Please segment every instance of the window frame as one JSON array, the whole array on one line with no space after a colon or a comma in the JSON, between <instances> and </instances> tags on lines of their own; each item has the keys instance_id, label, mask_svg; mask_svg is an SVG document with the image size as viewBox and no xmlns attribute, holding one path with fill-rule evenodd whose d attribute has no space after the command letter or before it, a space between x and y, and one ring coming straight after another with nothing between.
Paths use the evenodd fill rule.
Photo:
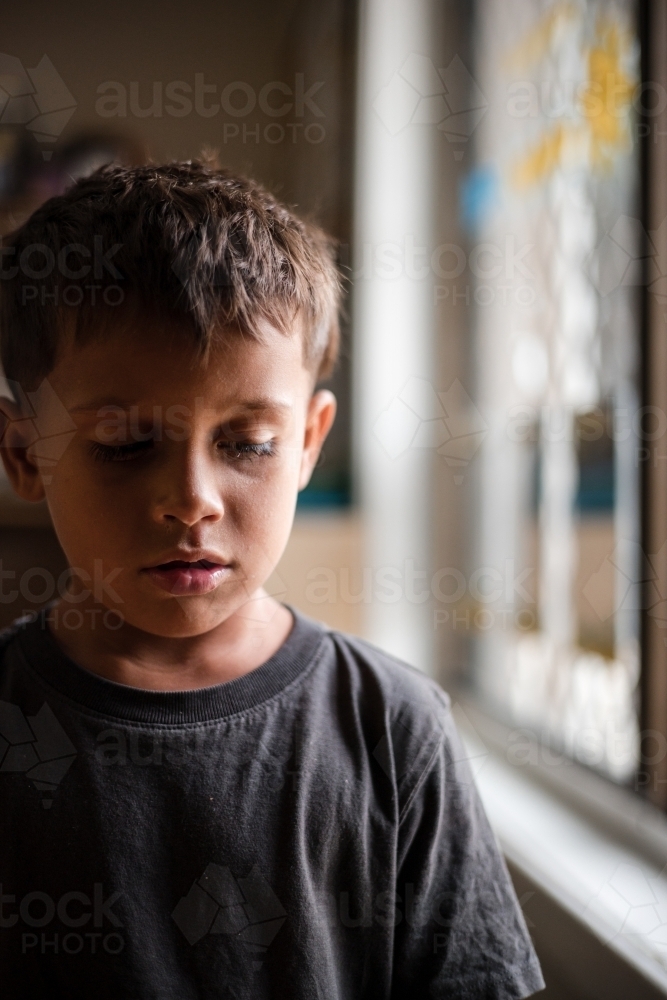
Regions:
<instances>
[{"instance_id":1,"label":"window frame","mask_svg":"<svg viewBox=\"0 0 667 1000\"><path fill-rule=\"evenodd\" d=\"M655 601L655 585L662 596L666 594L667 568L667 434L662 434L658 440L650 442L651 457L644 463L642 479L642 550L650 556L657 579L645 581L641 628L640 722L641 734L639 779L647 799L667 811L667 644L664 626L648 610ZM656 407L658 413L667 414L667 326L664 307L650 291L649 284L653 277L649 270L652 250L648 243L649 233L659 259L667 259L667 227L660 225L667 217L667 106L656 115L642 115L642 211L647 244L644 251L643 313L642 320L643 398L645 407ZM640 0L639 10L642 59L642 84L651 82L661 94L667 94L667 6L659 0Z\"/></svg>"}]
</instances>

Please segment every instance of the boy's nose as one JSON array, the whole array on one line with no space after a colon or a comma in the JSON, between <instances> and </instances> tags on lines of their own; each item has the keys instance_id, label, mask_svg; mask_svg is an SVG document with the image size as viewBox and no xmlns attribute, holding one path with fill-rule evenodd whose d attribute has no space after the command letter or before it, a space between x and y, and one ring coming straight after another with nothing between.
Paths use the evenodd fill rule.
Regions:
<instances>
[{"instance_id":1,"label":"boy's nose","mask_svg":"<svg viewBox=\"0 0 667 1000\"><path fill-rule=\"evenodd\" d=\"M164 469L159 488L153 504L153 511L155 519L162 522L178 520L190 527L203 519L212 522L219 521L224 515L224 507L219 484L206 462L189 457L186 461Z\"/></svg>"}]
</instances>

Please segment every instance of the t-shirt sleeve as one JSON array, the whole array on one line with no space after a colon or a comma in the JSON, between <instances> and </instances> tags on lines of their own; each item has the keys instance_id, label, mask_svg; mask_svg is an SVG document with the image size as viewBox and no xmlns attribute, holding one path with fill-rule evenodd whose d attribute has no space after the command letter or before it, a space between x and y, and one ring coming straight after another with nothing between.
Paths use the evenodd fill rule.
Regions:
<instances>
[{"instance_id":1,"label":"t-shirt sleeve","mask_svg":"<svg viewBox=\"0 0 667 1000\"><path fill-rule=\"evenodd\" d=\"M402 903L403 919L396 925L392 1000L415 997L466 1000L519 1000L545 988L540 967L503 858L483 809L464 750L448 708L438 713L443 730L427 766L416 779L414 788L400 815L397 867L397 894Z\"/></svg>"}]
</instances>

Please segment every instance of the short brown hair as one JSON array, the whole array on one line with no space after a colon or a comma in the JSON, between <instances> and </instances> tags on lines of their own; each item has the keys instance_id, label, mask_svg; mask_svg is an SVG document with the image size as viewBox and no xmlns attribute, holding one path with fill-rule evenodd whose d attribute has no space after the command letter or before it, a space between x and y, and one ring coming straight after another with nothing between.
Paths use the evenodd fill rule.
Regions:
<instances>
[{"instance_id":1,"label":"short brown hair","mask_svg":"<svg viewBox=\"0 0 667 1000\"><path fill-rule=\"evenodd\" d=\"M341 285L334 257L334 243L317 226L301 220L260 185L201 161L135 166L106 165L75 184L62 195L50 199L3 241L0 280L0 352L6 377L28 389L39 384L54 367L65 319L75 315L75 338L82 343L120 310L131 308L187 327L200 350L208 351L215 329L233 328L255 339L262 319L286 334L299 322L303 328L305 362L318 379L329 375L338 355Z\"/></svg>"}]
</instances>

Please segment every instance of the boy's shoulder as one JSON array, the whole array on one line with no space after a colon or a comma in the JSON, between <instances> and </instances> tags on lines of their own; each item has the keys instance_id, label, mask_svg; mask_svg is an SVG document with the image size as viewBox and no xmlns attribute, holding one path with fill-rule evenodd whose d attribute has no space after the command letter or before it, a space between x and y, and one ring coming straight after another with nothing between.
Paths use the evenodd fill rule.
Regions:
<instances>
[{"instance_id":1,"label":"boy's shoulder","mask_svg":"<svg viewBox=\"0 0 667 1000\"><path fill-rule=\"evenodd\" d=\"M347 705L352 704L369 741L371 754L387 775L397 781L400 793L410 797L440 751L452 761L458 760L462 755L452 714L450 698L438 683L419 670L363 639L335 630L327 630L330 641L335 649L336 668L339 684L344 674Z\"/></svg>"},{"instance_id":2,"label":"boy's shoulder","mask_svg":"<svg viewBox=\"0 0 667 1000\"><path fill-rule=\"evenodd\" d=\"M451 706L450 697L435 680L417 668L366 640L342 631L327 629L328 633L340 656L353 663L361 683L368 685L375 684L379 693L387 700L387 705L397 707L412 705L416 710L428 709L439 714L448 713Z\"/></svg>"}]
</instances>

